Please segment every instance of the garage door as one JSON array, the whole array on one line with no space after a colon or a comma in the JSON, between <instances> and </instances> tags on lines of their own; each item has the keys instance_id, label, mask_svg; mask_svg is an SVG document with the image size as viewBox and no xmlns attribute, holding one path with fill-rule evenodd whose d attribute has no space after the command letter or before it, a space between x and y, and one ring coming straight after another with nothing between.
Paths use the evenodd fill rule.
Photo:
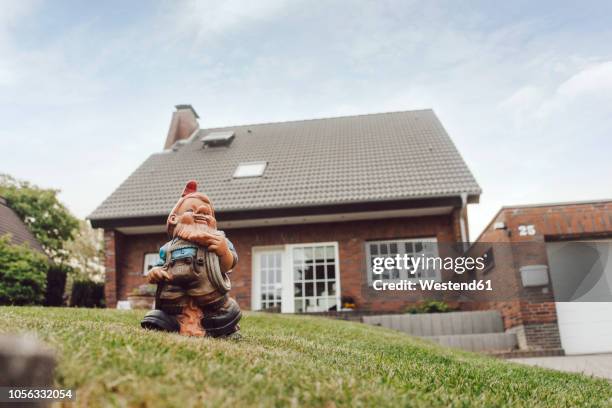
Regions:
<instances>
[{"instance_id":1,"label":"garage door","mask_svg":"<svg viewBox=\"0 0 612 408\"><path fill-rule=\"evenodd\" d=\"M612 282L612 240L600 240L598 241L577 241L548 243L547 248L551 278L555 295L559 329L562 345L567 354L582 354L612 352Z\"/></svg>"}]
</instances>

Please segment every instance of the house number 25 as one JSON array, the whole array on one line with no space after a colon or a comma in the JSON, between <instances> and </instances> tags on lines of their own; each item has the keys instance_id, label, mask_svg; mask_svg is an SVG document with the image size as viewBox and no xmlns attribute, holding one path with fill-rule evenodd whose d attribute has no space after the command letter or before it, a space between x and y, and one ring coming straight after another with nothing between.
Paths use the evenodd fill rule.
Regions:
<instances>
[{"instance_id":1,"label":"house number 25","mask_svg":"<svg viewBox=\"0 0 612 408\"><path fill-rule=\"evenodd\" d=\"M528 225L519 225L518 228L520 237L521 236L532 236L536 234L536 231L534 225L530 224Z\"/></svg>"}]
</instances>

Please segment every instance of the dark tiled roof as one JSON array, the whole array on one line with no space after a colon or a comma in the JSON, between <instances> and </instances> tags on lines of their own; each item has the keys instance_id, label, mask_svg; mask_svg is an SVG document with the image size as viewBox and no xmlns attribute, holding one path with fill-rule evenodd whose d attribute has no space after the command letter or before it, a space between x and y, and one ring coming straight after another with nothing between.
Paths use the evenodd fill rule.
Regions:
<instances>
[{"instance_id":1,"label":"dark tiled roof","mask_svg":"<svg viewBox=\"0 0 612 408\"><path fill-rule=\"evenodd\" d=\"M477 197L481 190L456 148L432 110L421 110L356 116L237 126L201 130L192 138L179 146L177 151L169 150L152 155L113 192L88 218L96 220L166 215L175 203L187 180L194 179L198 181L200 191L207 193L219 211L254 210L407 199L457 196L462 193ZM266 161L268 165L263 176L258 178L233 179L233 173L240 162ZM229 147L218 147L203 149L200 139L212 131L235 131L235 138Z\"/></svg>"},{"instance_id":2,"label":"dark tiled roof","mask_svg":"<svg viewBox=\"0 0 612 408\"><path fill-rule=\"evenodd\" d=\"M25 243L29 244L30 247L42 253L43 250L40 244L20 218L7 204L4 198L0 197L0 236L3 236L7 233L11 235L11 242L19 245Z\"/></svg>"}]
</instances>

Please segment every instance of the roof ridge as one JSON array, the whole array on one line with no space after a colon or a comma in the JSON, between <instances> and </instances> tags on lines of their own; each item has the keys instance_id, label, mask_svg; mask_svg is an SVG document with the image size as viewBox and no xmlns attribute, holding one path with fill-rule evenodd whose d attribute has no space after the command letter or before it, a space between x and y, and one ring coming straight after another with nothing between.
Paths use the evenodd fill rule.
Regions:
<instances>
[{"instance_id":1,"label":"roof ridge","mask_svg":"<svg viewBox=\"0 0 612 408\"><path fill-rule=\"evenodd\" d=\"M338 119L355 118L390 114L409 113L413 113L429 111L433 112L433 108L422 108L424 109L404 110L370 113L351 115L333 116L288 120L273 122L265 122L236 125L230 125L218 127L213 127L201 128L198 130L202 131L222 129L227 129L239 127L258 126L277 124L284 124L306 122L321 120L329 120Z\"/></svg>"},{"instance_id":2,"label":"roof ridge","mask_svg":"<svg viewBox=\"0 0 612 408\"><path fill-rule=\"evenodd\" d=\"M528 204L506 205L501 207L501 209L517 209L526 208L549 207L559 206L576 205L583 205L594 204L607 203L612 202L612 199L594 199L590 200L567 201L553 202L545 202Z\"/></svg>"}]
</instances>

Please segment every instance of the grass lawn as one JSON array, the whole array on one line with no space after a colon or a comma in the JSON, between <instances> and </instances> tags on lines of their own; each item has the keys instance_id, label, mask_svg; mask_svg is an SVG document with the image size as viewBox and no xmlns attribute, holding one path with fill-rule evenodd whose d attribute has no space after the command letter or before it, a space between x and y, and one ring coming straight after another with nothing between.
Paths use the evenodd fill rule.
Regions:
<instances>
[{"instance_id":1,"label":"grass lawn","mask_svg":"<svg viewBox=\"0 0 612 408\"><path fill-rule=\"evenodd\" d=\"M1 307L0 312L0 332L34 332L59 352L59 363L56 376L57 387L77 389L78 405L83 406L296 406L423 406L530 406L570 407L583 406L612 406L612 385L607 381L515 364L474 354L446 349L387 329L316 317L252 313L246 314L241 324L243 339L239 341L187 338L176 335L144 331L138 325L143 312L60 308L33 308Z\"/></svg>"}]
</instances>

